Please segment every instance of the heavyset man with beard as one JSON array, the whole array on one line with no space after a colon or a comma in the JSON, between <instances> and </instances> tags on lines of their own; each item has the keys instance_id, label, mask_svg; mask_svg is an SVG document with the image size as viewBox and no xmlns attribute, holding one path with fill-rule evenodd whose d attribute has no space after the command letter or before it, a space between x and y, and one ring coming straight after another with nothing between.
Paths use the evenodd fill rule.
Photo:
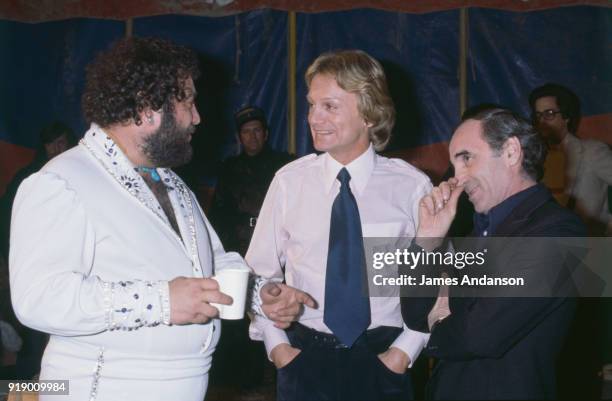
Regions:
<instances>
[{"instance_id":1,"label":"heavyset man with beard","mask_svg":"<svg viewBox=\"0 0 612 401\"><path fill-rule=\"evenodd\" d=\"M209 303L231 304L231 298L219 291L216 281L209 278L215 271L244 262L238 254L226 253L189 188L170 168L185 164L192 157L191 137L201 120L194 102L196 94L193 80L198 76L197 59L192 51L161 40L132 38L122 40L103 53L89 66L83 104L85 115L91 126L78 146L54 159L21 185L14 206L11 238L10 273L13 305L19 319L28 326L52 334L43 358L40 379L69 381L69 395L40 396L40 400L162 400L201 401L205 395L212 356L220 334L217 309Z\"/></svg>"}]
</instances>

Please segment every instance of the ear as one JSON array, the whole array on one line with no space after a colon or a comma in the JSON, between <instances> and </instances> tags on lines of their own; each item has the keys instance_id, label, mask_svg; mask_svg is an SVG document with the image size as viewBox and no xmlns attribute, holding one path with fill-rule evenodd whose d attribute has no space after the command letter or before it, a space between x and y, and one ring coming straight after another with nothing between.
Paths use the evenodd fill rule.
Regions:
<instances>
[{"instance_id":1,"label":"ear","mask_svg":"<svg viewBox=\"0 0 612 401\"><path fill-rule=\"evenodd\" d=\"M568 126L570 121L570 118L568 117L563 117L562 115L563 120L566 124L566 126Z\"/></svg>"},{"instance_id":2,"label":"ear","mask_svg":"<svg viewBox=\"0 0 612 401\"><path fill-rule=\"evenodd\" d=\"M140 113L140 118L142 122L141 127L146 129L150 128L157 129L161 123L162 114L162 110L154 111L148 107Z\"/></svg>"},{"instance_id":3,"label":"ear","mask_svg":"<svg viewBox=\"0 0 612 401\"><path fill-rule=\"evenodd\" d=\"M502 156L507 166L520 166L522 162L522 148L519 139L515 136L514 136L507 139L502 149Z\"/></svg>"},{"instance_id":4,"label":"ear","mask_svg":"<svg viewBox=\"0 0 612 401\"><path fill-rule=\"evenodd\" d=\"M374 124L364 119L364 124L368 129L372 127L373 125Z\"/></svg>"}]
</instances>

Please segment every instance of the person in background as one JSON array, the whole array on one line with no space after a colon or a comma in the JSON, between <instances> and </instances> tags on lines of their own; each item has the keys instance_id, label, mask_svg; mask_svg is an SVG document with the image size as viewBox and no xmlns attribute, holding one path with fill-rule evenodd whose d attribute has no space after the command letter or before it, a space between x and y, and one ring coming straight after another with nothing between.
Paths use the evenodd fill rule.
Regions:
<instances>
[{"instance_id":1,"label":"person in background","mask_svg":"<svg viewBox=\"0 0 612 401\"><path fill-rule=\"evenodd\" d=\"M242 255L246 253L267 190L277 170L293 159L289 154L272 150L268 145L269 126L263 110L254 106L247 106L238 111L234 117L237 133L242 150L238 156L230 157L222 164L210 215L212 224L216 230L226 250L236 251ZM243 319L234 321L226 320L222 321L223 336L220 341L216 353L217 358L211 373L211 384L228 385L246 392L254 393L263 382L267 360L262 342L252 342L248 336L249 317Z\"/></svg>"},{"instance_id":2,"label":"person in background","mask_svg":"<svg viewBox=\"0 0 612 401\"><path fill-rule=\"evenodd\" d=\"M211 215L211 220L225 248L244 255L247 251L263 200L276 171L293 159L289 154L272 150L267 143L269 132L269 126L264 113L262 109L252 106L247 106L236 113L234 117L239 140L243 151L237 156L228 158L222 165L216 188Z\"/></svg>"},{"instance_id":3,"label":"person in background","mask_svg":"<svg viewBox=\"0 0 612 401\"><path fill-rule=\"evenodd\" d=\"M608 145L597 140L577 138L577 133L581 118L581 109L580 100L574 92L565 86L554 83L548 83L534 89L528 97L534 125L549 146L549 155L546 161L545 173L543 181L553 192L561 204L578 214L586 225L590 236L612 236L612 215L609 210L609 200L608 189L612 182L612 151ZM601 370L604 363L612 361L603 359L610 348L610 338L605 336L605 327L612 319L605 311L612 309L612 302L608 299L583 298L579 300L576 318L572 325L567 343L560 361L560 394L568 399L579 397L595 398L599 397L601 384Z\"/></svg>"},{"instance_id":4,"label":"person in background","mask_svg":"<svg viewBox=\"0 0 612 401\"><path fill-rule=\"evenodd\" d=\"M576 94L566 87L551 82L533 90L529 96L529 101L534 125L551 148L547 162L547 167L543 182L554 189L559 186L558 201L577 213L587 225L590 235L597 236L612 235L612 216L608 209L608 188L612 183L612 151L609 146L599 141L588 139L583 140L576 136L581 117L580 101Z\"/></svg>"},{"instance_id":5,"label":"person in background","mask_svg":"<svg viewBox=\"0 0 612 401\"><path fill-rule=\"evenodd\" d=\"M0 237L2 252L8 256L12 205L18 189L22 181L39 170L50 160L74 146L76 142L75 135L70 127L59 121L54 121L43 128L39 135L39 147L32 162L17 172L7 187L5 194L0 200ZM23 340L16 357L15 376L24 379L29 379L40 371L40 364L44 349L48 340L48 335L24 326L19 325L18 330ZM10 308L9 315L14 318L14 314Z\"/></svg>"},{"instance_id":6,"label":"person in background","mask_svg":"<svg viewBox=\"0 0 612 401\"><path fill-rule=\"evenodd\" d=\"M17 320L11 307L7 261L1 251L0 253L0 362L0 378L5 380L12 379L17 379L23 376L18 375L16 366L18 353L22 348L23 344L23 340L16 328L22 329Z\"/></svg>"},{"instance_id":7,"label":"person in background","mask_svg":"<svg viewBox=\"0 0 612 401\"><path fill-rule=\"evenodd\" d=\"M4 194L0 201L0 219L1 223L0 232L1 248L5 255L8 255L8 244L10 228L11 209L18 187L25 178L36 172L51 159L72 147L76 144L76 139L71 128L58 120L45 126L41 131L39 135L39 146L32 162L17 172L7 186Z\"/></svg>"}]
</instances>

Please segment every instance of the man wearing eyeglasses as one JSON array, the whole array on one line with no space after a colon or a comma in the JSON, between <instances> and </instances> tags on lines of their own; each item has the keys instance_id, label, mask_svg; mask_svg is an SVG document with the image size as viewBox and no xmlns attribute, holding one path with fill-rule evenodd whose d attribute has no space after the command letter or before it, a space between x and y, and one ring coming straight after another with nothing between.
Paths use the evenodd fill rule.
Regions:
<instances>
[{"instance_id":1,"label":"man wearing eyeglasses","mask_svg":"<svg viewBox=\"0 0 612 401\"><path fill-rule=\"evenodd\" d=\"M555 193L555 188L561 188L556 194L559 201L577 213L586 224L589 234L593 236L612 235L612 219L608 207L608 186L612 185L612 152L606 144L598 141L580 139L576 135L580 120L580 102L576 94L566 87L556 84L548 83L533 90L529 97L533 124L548 143L550 148L546 162L543 182ZM597 299L584 298L578 301L576 315L558 365L559 373L559 392L570 399L578 397L591 398L598 398L600 393L600 381L597 376L603 363L601 345L606 342L601 336L604 324L600 318L605 315L602 308L606 306Z\"/></svg>"},{"instance_id":2,"label":"man wearing eyeglasses","mask_svg":"<svg viewBox=\"0 0 612 401\"><path fill-rule=\"evenodd\" d=\"M562 165L563 174L550 168L543 182L559 188L562 193L559 200L579 215L587 225L590 235L612 235L612 217L608 209L608 186L612 185L612 152L607 145L599 141L579 139L576 135L580 120L580 102L576 94L564 86L549 83L532 90L529 99L534 125L548 143L551 149L548 159L557 158L557 166Z\"/></svg>"}]
</instances>

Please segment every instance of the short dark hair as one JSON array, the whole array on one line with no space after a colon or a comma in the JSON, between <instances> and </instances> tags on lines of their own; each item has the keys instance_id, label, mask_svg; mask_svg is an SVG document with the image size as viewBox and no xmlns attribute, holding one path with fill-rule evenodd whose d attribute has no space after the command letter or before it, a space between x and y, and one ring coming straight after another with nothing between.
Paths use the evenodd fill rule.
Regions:
<instances>
[{"instance_id":1,"label":"short dark hair","mask_svg":"<svg viewBox=\"0 0 612 401\"><path fill-rule=\"evenodd\" d=\"M515 136L520 142L523 153L522 167L525 174L530 178L537 182L543 177L544 169L544 163L547 152L547 146L541 137L536 131L531 123L511 110L506 108L495 108L491 109L486 109L474 115L471 119L482 122L482 135L493 151L499 153L508 139Z\"/></svg>"},{"instance_id":2,"label":"short dark hair","mask_svg":"<svg viewBox=\"0 0 612 401\"><path fill-rule=\"evenodd\" d=\"M577 131L581 117L581 112L580 101L577 95L567 87L553 83L548 83L534 89L529 96L529 102L532 113L532 120L535 121L535 103L539 98L551 96L555 98L560 111L563 118L568 119L568 131L575 135Z\"/></svg>"},{"instance_id":3,"label":"short dark hair","mask_svg":"<svg viewBox=\"0 0 612 401\"><path fill-rule=\"evenodd\" d=\"M160 110L166 104L172 106L172 100L182 101L187 97L184 86L185 80L190 77L195 80L199 75L198 62L195 52L187 48L162 39L130 37L122 39L114 43L107 51L101 52L87 68L87 75L84 93L82 99L82 105L85 117L88 122L94 122L103 127L131 120L138 126L142 123L140 115L145 109Z\"/></svg>"},{"instance_id":4,"label":"short dark hair","mask_svg":"<svg viewBox=\"0 0 612 401\"><path fill-rule=\"evenodd\" d=\"M43 127L39 135L41 144L47 144L51 143L63 135L66 135L67 139L70 144L74 144L74 134L71 128L65 124L59 121L55 121Z\"/></svg>"}]
</instances>

